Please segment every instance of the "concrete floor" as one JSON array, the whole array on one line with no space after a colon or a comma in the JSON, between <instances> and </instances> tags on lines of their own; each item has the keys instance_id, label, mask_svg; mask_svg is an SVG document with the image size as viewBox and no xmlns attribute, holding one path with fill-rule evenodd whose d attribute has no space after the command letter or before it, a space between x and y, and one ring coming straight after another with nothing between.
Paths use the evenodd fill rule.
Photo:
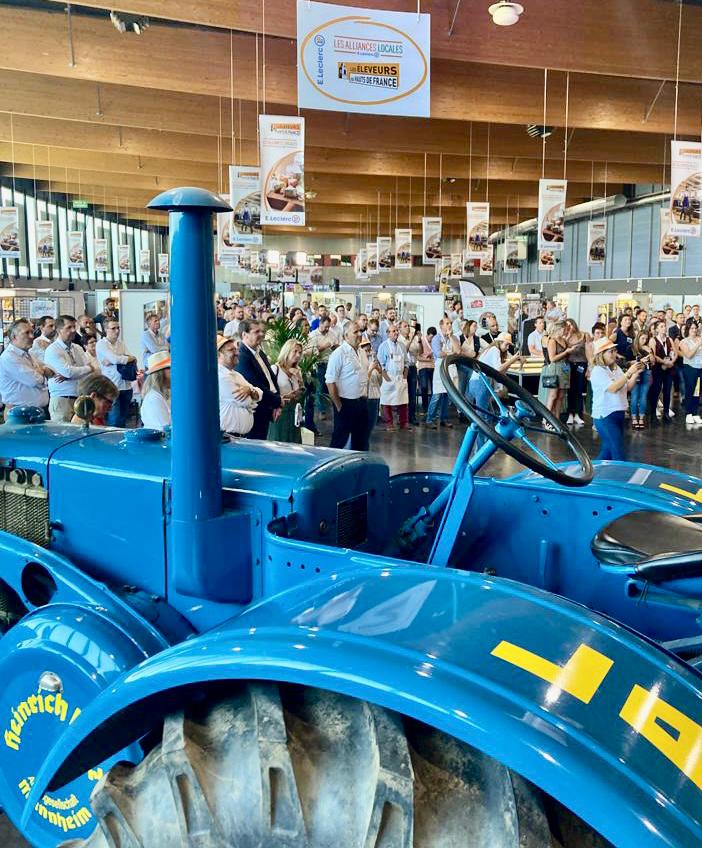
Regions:
<instances>
[{"instance_id":1,"label":"concrete floor","mask_svg":"<svg viewBox=\"0 0 702 848\"><path fill-rule=\"evenodd\" d=\"M419 427L410 432L384 432L382 426L375 428L371 441L371 450L385 457L393 474L411 471L451 471L466 426L453 418L454 428L434 431ZM642 431L629 431L626 437L627 459L673 468L702 478L702 426L686 426L683 414L679 411L671 426L660 426ZM504 453L497 453L482 472L500 477L514 473L520 469L519 465ZM15 831L4 816L0 815L0 848L23 848L28 845ZM597 456L598 442L590 424L576 429L578 439L592 457ZM551 437L539 436L535 440L541 449L554 448L553 459L567 459L560 444L547 444L556 441ZM318 443L326 445L329 441L329 421L320 422L323 434Z\"/></svg>"}]
</instances>

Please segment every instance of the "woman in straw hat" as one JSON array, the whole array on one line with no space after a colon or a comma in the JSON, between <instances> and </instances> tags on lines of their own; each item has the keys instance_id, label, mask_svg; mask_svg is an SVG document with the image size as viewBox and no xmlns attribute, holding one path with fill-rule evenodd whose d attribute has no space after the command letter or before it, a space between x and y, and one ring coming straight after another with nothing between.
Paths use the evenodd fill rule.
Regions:
<instances>
[{"instance_id":1,"label":"woman in straw hat","mask_svg":"<svg viewBox=\"0 0 702 848\"><path fill-rule=\"evenodd\" d=\"M140 413L144 427L162 431L171 424L170 394L171 385L170 378L171 359L170 353L164 350L153 354L148 359L148 370L143 389Z\"/></svg>"}]
</instances>

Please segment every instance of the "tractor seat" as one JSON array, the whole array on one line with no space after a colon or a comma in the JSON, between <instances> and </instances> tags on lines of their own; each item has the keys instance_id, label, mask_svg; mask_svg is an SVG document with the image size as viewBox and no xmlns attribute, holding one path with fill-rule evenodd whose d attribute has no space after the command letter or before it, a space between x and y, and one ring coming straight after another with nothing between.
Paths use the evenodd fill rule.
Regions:
<instances>
[{"instance_id":1,"label":"tractor seat","mask_svg":"<svg viewBox=\"0 0 702 848\"><path fill-rule=\"evenodd\" d=\"M591 544L592 553L602 565L633 567L635 576L643 580L658 583L671 580L702 576L702 526L686 518L662 512L638 510L618 518L597 533Z\"/></svg>"}]
</instances>

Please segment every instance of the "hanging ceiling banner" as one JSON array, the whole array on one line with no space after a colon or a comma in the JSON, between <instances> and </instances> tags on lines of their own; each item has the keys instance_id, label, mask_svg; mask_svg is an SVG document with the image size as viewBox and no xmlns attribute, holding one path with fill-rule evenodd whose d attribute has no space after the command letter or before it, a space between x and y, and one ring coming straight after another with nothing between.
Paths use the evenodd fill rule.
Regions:
<instances>
[{"instance_id":1,"label":"hanging ceiling banner","mask_svg":"<svg viewBox=\"0 0 702 848\"><path fill-rule=\"evenodd\" d=\"M86 266L85 261L84 232L82 231L67 231L68 268L75 270L85 270Z\"/></svg>"},{"instance_id":2,"label":"hanging ceiling banner","mask_svg":"<svg viewBox=\"0 0 702 848\"><path fill-rule=\"evenodd\" d=\"M393 262L392 239L389 237L377 237L377 264L379 272L384 273L390 272L393 267Z\"/></svg>"},{"instance_id":3,"label":"hanging ceiling banner","mask_svg":"<svg viewBox=\"0 0 702 848\"><path fill-rule=\"evenodd\" d=\"M671 190L670 203L671 235L684 235L696 237L700 236L700 204L702 200L702 142L671 141Z\"/></svg>"},{"instance_id":4,"label":"hanging ceiling banner","mask_svg":"<svg viewBox=\"0 0 702 848\"><path fill-rule=\"evenodd\" d=\"M554 270L556 260L554 251L551 249L539 251L539 271L544 272L550 272Z\"/></svg>"},{"instance_id":5,"label":"hanging ceiling banner","mask_svg":"<svg viewBox=\"0 0 702 848\"><path fill-rule=\"evenodd\" d=\"M297 6L298 82L298 107L358 113L430 117L430 15L356 8L299 0Z\"/></svg>"},{"instance_id":6,"label":"hanging ceiling banner","mask_svg":"<svg viewBox=\"0 0 702 848\"><path fill-rule=\"evenodd\" d=\"M442 218L438 217L422 217L422 251L422 264L426 265L435 264L441 259L442 253L442 248L441 244L442 236Z\"/></svg>"},{"instance_id":7,"label":"hanging ceiling banner","mask_svg":"<svg viewBox=\"0 0 702 848\"><path fill-rule=\"evenodd\" d=\"M479 260L487 252L490 203L466 202L467 226L467 240L465 253L468 259Z\"/></svg>"},{"instance_id":8,"label":"hanging ceiling banner","mask_svg":"<svg viewBox=\"0 0 702 848\"><path fill-rule=\"evenodd\" d=\"M660 208L660 231L659 262L678 262L681 248L679 236L672 232L670 212L668 208Z\"/></svg>"},{"instance_id":9,"label":"hanging ceiling banner","mask_svg":"<svg viewBox=\"0 0 702 848\"><path fill-rule=\"evenodd\" d=\"M518 273L520 266L518 255L519 251L519 241L515 238L506 238L504 244L504 265L503 269L504 273Z\"/></svg>"},{"instance_id":10,"label":"hanging ceiling banner","mask_svg":"<svg viewBox=\"0 0 702 848\"><path fill-rule=\"evenodd\" d=\"M487 253L482 256L481 255L479 271L480 275L492 275L494 272L494 245L489 243Z\"/></svg>"},{"instance_id":11,"label":"hanging ceiling banner","mask_svg":"<svg viewBox=\"0 0 702 848\"><path fill-rule=\"evenodd\" d=\"M237 245L232 235L232 211L217 213L216 217L217 223L217 255L219 264L225 267L233 267L235 263L234 258L237 254ZM229 195L222 193L221 197L225 202L229 203Z\"/></svg>"},{"instance_id":12,"label":"hanging ceiling banner","mask_svg":"<svg viewBox=\"0 0 702 848\"><path fill-rule=\"evenodd\" d=\"M355 275L356 279L367 279L368 275L367 270L367 248L360 248L356 258Z\"/></svg>"},{"instance_id":13,"label":"hanging ceiling banner","mask_svg":"<svg viewBox=\"0 0 702 848\"><path fill-rule=\"evenodd\" d=\"M169 254L165 253L158 253L158 274L159 278L163 279L167 279L169 275Z\"/></svg>"},{"instance_id":14,"label":"hanging ceiling banner","mask_svg":"<svg viewBox=\"0 0 702 848\"><path fill-rule=\"evenodd\" d=\"M377 258L377 241L375 242L368 242L366 245L366 271L369 276L372 276L378 274Z\"/></svg>"},{"instance_id":15,"label":"hanging ceiling banner","mask_svg":"<svg viewBox=\"0 0 702 848\"><path fill-rule=\"evenodd\" d=\"M460 279L462 275L462 253L452 253L450 256L450 277L453 279Z\"/></svg>"},{"instance_id":16,"label":"hanging ceiling banner","mask_svg":"<svg viewBox=\"0 0 702 848\"><path fill-rule=\"evenodd\" d=\"M53 264L55 260L55 245L53 221L49 220L37 220L35 224L36 248L36 255L38 264L43 265Z\"/></svg>"},{"instance_id":17,"label":"hanging ceiling banner","mask_svg":"<svg viewBox=\"0 0 702 848\"><path fill-rule=\"evenodd\" d=\"M540 179L539 184L538 227L538 250L562 250L564 239L564 221L567 186L567 180L550 180Z\"/></svg>"},{"instance_id":18,"label":"hanging ceiling banner","mask_svg":"<svg viewBox=\"0 0 702 848\"><path fill-rule=\"evenodd\" d=\"M408 228L397 228L395 231L395 269L408 269L412 267L412 230Z\"/></svg>"},{"instance_id":19,"label":"hanging ceiling banner","mask_svg":"<svg viewBox=\"0 0 702 848\"><path fill-rule=\"evenodd\" d=\"M258 167L251 166L229 165L229 190L230 204L233 209L231 216L231 237L234 243L241 245L262 243L260 171Z\"/></svg>"},{"instance_id":20,"label":"hanging ceiling banner","mask_svg":"<svg viewBox=\"0 0 702 848\"><path fill-rule=\"evenodd\" d=\"M93 238L94 266L95 272L101 272L106 273L109 269L109 257L107 239L101 238Z\"/></svg>"},{"instance_id":21,"label":"hanging ceiling banner","mask_svg":"<svg viewBox=\"0 0 702 848\"><path fill-rule=\"evenodd\" d=\"M20 259L19 222L19 216L18 207L0 207L0 259Z\"/></svg>"},{"instance_id":22,"label":"hanging ceiling banner","mask_svg":"<svg viewBox=\"0 0 702 848\"><path fill-rule=\"evenodd\" d=\"M588 228L587 243L588 247L587 254L587 264L590 266L603 266L605 261L606 241L606 221L592 221L588 222Z\"/></svg>"},{"instance_id":23,"label":"hanging ceiling banner","mask_svg":"<svg viewBox=\"0 0 702 848\"><path fill-rule=\"evenodd\" d=\"M130 244L118 244L118 263L119 273L122 275L128 275L132 273L131 259Z\"/></svg>"},{"instance_id":24,"label":"hanging ceiling banner","mask_svg":"<svg viewBox=\"0 0 702 848\"><path fill-rule=\"evenodd\" d=\"M304 161L305 121L303 117L259 115L261 201L260 224L267 225L305 226Z\"/></svg>"},{"instance_id":25,"label":"hanging ceiling banner","mask_svg":"<svg viewBox=\"0 0 702 848\"><path fill-rule=\"evenodd\" d=\"M139 274L144 275L149 275L151 272L151 253L150 249L141 249L139 252Z\"/></svg>"}]
</instances>

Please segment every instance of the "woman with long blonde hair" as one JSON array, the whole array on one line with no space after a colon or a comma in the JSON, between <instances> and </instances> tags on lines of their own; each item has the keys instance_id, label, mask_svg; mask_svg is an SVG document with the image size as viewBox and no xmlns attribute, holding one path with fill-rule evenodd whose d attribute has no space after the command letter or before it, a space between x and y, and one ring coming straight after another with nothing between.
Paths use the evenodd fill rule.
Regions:
<instances>
[{"instance_id":1,"label":"woman with long blonde hair","mask_svg":"<svg viewBox=\"0 0 702 848\"><path fill-rule=\"evenodd\" d=\"M295 443L301 443L301 435L300 428L302 421L302 409L299 402L304 394L304 384L299 365L303 352L302 344L297 339L288 339L282 346L275 363L272 367L276 375L282 402L280 413L272 422L269 427L268 438L272 440Z\"/></svg>"}]
</instances>

